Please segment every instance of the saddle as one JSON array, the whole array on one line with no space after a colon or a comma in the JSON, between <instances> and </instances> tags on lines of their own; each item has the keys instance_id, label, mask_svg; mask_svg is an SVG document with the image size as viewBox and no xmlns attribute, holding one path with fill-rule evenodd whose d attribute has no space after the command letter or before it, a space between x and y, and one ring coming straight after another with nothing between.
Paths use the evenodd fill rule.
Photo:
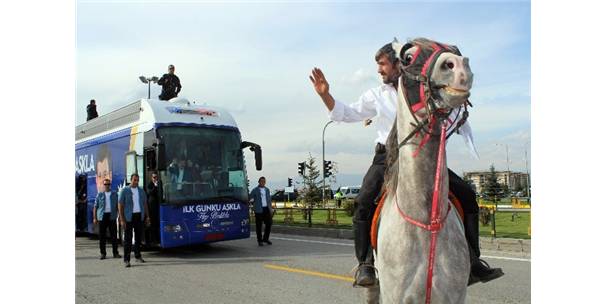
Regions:
<instances>
[{"instance_id":1,"label":"saddle","mask_svg":"<svg viewBox=\"0 0 606 304\"><path fill-rule=\"evenodd\" d=\"M380 216L381 212L386 196L386 192L384 189L381 193L379 202L373 216L370 233L371 235L371 245L374 250L377 250L377 244L378 230L380 222ZM462 206L460 200L449 190L448 196L449 202L454 206L462 221L464 220L464 214Z\"/></svg>"}]
</instances>

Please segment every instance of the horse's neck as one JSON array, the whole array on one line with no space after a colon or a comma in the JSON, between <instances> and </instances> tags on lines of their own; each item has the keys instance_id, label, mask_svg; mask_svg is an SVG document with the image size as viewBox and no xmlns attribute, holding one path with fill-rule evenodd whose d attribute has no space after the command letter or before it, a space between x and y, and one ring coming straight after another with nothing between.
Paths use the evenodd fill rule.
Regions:
<instances>
[{"instance_id":1,"label":"horse's neck","mask_svg":"<svg viewBox=\"0 0 606 304\"><path fill-rule=\"evenodd\" d=\"M406 214L420 220L428 219L431 211L434 183L438 158L440 140L438 136L431 136L421 149L417 156L413 158L413 154L423 139L425 133L421 133L417 136L414 136L407 144L401 147L398 153L398 171L397 188L396 192L398 205ZM402 102L398 102L397 121L398 143L400 143L416 128L410 123L416 123L407 106ZM444 158L444 165L440 179L442 180L442 186L439 193L441 197L447 194L447 178L446 161ZM442 214L444 214L447 200L440 199ZM431 133L439 133L439 126L436 124Z\"/></svg>"}]
</instances>

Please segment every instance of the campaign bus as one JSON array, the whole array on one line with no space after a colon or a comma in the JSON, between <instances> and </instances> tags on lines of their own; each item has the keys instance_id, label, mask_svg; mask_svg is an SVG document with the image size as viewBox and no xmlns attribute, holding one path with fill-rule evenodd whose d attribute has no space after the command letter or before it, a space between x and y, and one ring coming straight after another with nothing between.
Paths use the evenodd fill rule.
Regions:
<instances>
[{"instance_id":1,"label":"campaign bus","mask_svg":"<svg viewBox=\"0 0 606 304\"><path fill-rule=\"evenodd\" d=\"M161 247L166 248L221 241L248 238L250 234L248 198L248 181L243 151L247 148L254 152L256 170L262 170L261 147L254 143L242 141L240 132L233 117L225 109L196 104L184 98L174 98L169 101L153 99L141 99L105 115L100 116L76 127L75 137L76 191L80 191L81 208L76 217L76 230L94 234L99 230L93 223L92 211L97 192L103 191L103 180L108 177L111 181L111 189L118 192L129 185L131 174L136 173L140 176L139 186L145 190L153 172L157 172L162 183L160 203L150 206L151 225L145 228L147 237Z\"/></svg>"}]
</instances>

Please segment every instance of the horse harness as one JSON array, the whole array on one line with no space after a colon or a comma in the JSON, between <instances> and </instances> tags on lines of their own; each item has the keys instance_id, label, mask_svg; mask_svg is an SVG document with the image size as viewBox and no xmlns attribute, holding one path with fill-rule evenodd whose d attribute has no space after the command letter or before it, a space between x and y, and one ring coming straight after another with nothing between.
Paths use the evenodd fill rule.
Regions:
<instances>
[{"instance_id":1,"label":"horse harness","mask_svg":"<svg viewBox=\"0 0 606 304\"><path fill-rule=\"evenodd\" d=\"M430 248L428 262L426 286L426 304L430 304L432 286L433 270L438 233L443 227L451 208L450 203L444 217L440 218L441 209L439 204L440 198L441 176L444 165L445 141L464 124L468 116L467 106L472 104L467 100L465 104L459 108L454 121L449 119L453 109L446 111L437 107L433 90L442 88L431 83L429 76L432 72L439 56L443 53L450 52L461 56L457 47L437 43L433 43L431 50L426 50L419 46L408 64L402 68L402 75L399 79L399 85L402 90L406 104L416 123L411 123L414 128L398 146L398 150L402 147L412 138L424 133L423 137L417 148L413 153L413 157L417 156L423 147L429 140L431 136L439 136L440 140L432 199L432 206L430 216L430 222L426 224L414 219L403 212L397 202L397 190L395 196L395 205L401 217L407 222L420 228L431 232ZM415 45L408 43L400 50L400 56L408 49ZM418 112L424 108L426 114L421 121L417 118ZM434 133L435 125L440 125L440 133ZM461 119L457 121L461 112L461 107L465 107Z\"/></svg>"}]
</instances>

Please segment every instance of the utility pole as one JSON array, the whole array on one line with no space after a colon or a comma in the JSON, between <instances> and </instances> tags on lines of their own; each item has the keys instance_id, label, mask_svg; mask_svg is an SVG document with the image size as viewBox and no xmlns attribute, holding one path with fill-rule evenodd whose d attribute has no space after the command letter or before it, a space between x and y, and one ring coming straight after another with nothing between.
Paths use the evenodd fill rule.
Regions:
<instances>
[{"instance_id":1,"label":"utility pole","mask_svg":"<svg viewBox=\"0 0 606 304\"><path fill-rule=\"evenodd\" d=\"M334 123L333 122L332 120L325 124L322 134L322 166L323 170L322 175L323 182L322 193L322 202L324 206L325 204L325 196L326 186L325 181L326 177L326 173L324 169L325 165L325 131L327 127L330 123Z\"/></svg>"}]
</instances>

